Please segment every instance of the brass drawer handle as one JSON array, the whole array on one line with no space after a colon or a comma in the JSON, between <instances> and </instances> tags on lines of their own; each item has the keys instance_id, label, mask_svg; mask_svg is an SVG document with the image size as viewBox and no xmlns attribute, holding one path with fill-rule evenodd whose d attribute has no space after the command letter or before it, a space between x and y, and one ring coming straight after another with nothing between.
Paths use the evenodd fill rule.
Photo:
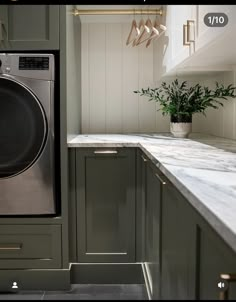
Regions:
<instances>
[{"instance_id":1,"label":"brass drawer handle","mask_svg":"<svg viewBox=\"0 0 236 302\"><path fill-rule=\"evenodd\" d=\"M162 185L166 185L166 183L157 173L155 174L157 178L161 181Z\"/></svg>"},{"instance_id":2,"label":"brass drawer handle","mask_svg":"<svg viewBox=\"0 0 236 302\"><path fill-rule=\"evenodd\" d=\"M93 152L95 153L93 154L116 154L119 152L115 150L97 150Z\"/></svg>"},{"instance_id":3,"label":"brass drawer handle","mask_svg":"<svg viewBox=\"0 0 236 302\"><path fill-rule=\"evenodd\" d=\"M0 244L0 250L18 250L22 249L22 244Z\"/></svg>"},{"instance_id":4,"label":"brass drawer handle","mask_svg":"<svg viewBox=\"0 0 236 302\"><path fill-rule=\"evenodd\" d=\"M236 282L236 274L221 274L220 277L223 281L224 280L228 282L228 283L232 282ZM229 292L229 286L227 286L224 290L224 286L222 286L222 290L220 292L219 296L219 300L228 300Z\"/></svg>"}]
</instances>

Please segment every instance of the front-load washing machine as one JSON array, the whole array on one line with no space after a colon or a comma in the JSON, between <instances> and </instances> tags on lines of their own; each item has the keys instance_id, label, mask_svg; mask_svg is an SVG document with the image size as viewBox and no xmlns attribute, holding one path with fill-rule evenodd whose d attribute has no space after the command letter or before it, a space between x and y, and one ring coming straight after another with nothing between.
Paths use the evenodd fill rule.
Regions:
<instances>
[{"instance_id":1,"label":"front-load washing machine","mask_svg":"<svg viewBox=\"0 0 236 302\"><path fill-rule=\"evenodd\" d=\"M56 188L55 181L55 170L54 109L54 105L55 59L53 54L4 53L0 53L0 215L48 215L56 213L56 207L55 192Z\"/></svg>"}]
</instances>

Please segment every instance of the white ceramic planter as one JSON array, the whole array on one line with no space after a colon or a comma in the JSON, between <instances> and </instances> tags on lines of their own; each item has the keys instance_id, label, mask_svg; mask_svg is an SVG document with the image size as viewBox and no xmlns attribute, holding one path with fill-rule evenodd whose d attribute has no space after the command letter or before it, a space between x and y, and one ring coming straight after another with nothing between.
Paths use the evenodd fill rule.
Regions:
<instances>
[{"instance_id":1,"label":"white ceramic planter","mask_svg":"<svg viewBox=\"0 0 236 302\"><path fill-rule=\"evenodd\" d=\"M192 129L192 123L188 123L186 122L184 123L180 122L182 123L171 122L170 125L170 130L174 137L181 138L187 138L190 133L191 133Z\"/></svg>"}]
</instances>

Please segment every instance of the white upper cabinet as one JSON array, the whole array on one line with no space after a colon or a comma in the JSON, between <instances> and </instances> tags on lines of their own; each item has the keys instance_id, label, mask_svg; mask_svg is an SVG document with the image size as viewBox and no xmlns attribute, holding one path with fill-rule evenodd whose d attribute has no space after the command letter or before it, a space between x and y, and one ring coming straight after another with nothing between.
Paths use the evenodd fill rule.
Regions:
<instances>
[{"instance_id":1,"label":"white upper cabinet","mask_svg":"<svg viewBox=\"0 0 236 302\"><path fill-rule=\"evenodd\" d=\"M196 5L196 19L195 30L196 34L195 41L195 51L197 51L203 47L214 41L225 33L231 30L233 25L235 25L235 5ZM228 17L228 22L226 26L222 26L225 18L224 14ZM205 17L212 26L207 26L204 21Z\"/></svg>"},{"instance_id":2,"label":"white upper cabinet","mask_svg":"<svg viewBox=\"0 0 236 302\"><path fill-rule=\"evenodd\" d=\"M184 45L187 41L187 29L184 36L184 25L187 26L187 21L192 21L195 15L196 5L167 5L165 14L167 30L165 35L167 38L166 44L166 48L164 54L163 63L165 67L165 70L167 73L172 70L172 69L191 55L193 51L192 45Z\"/></svg>"},{"instance_id":3,"label":"white upper cabinet","mask_svg":"<svg viewBox=\"0 0 236 302\"><path fill-rule=\"evenodd\" d=\"M167 30L165 34L165 46L162 53L163 61L163 70L162 75L166 76L175 74L180 71L213 70L227 70L232 65L236 65L236 44L235 40L236 18L236 5L167 5L165 14ZM226 18L228 20L227 24L223 27ZM208 23L204 22L204 18Z\"/></svg>"}]
</instances>

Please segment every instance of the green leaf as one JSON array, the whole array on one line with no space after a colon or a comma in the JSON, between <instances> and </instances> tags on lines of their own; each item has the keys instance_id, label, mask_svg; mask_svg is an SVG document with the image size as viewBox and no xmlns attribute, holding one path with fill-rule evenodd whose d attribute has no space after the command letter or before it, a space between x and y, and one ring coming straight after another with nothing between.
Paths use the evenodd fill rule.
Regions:
<instances>
[{"instance_id":1,"label":"green leaf","mask_svg":"<svg viewBox=\"0 0 236 302\"><path fill-rule=\"evenodd\" d=\"M159 104L161 108L157 111L162 110L162 115L172 114L176 114L191 115L195 113L199 112L205 115L205 110L209 107L217 109L218 107L225 104L219 100L223 100L227 101L233 98L236 98L236 93L235 95L236 88L231 84L225 86L216 82L216 86L214 90L209 89L209 87L202 86L198 84L188 87L186 80L181 83L176 79L168 84L164 80L159 87L153 88L149 88L139 90L135 90L134 93L140 94L140 96L144 96L148 97L148 102L153 100Z\"/></svg>"}]
</instances>

